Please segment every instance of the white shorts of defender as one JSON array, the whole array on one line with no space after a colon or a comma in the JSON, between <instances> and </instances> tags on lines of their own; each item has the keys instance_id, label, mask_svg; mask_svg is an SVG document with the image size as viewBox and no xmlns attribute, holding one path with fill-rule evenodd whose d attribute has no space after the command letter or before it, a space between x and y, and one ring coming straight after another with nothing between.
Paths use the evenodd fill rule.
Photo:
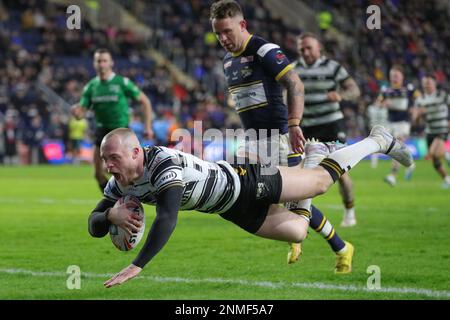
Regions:
<instances>
[{"instance_id":1,"label":"white shorts of defender","mask_svg":"<svg viewBox=\"0 0 450 320\"><path fill-rule=\"evenodd\" d=\"M288 155L293 153L290 142L288 133L281 135L274 135L260 140L246 141L243 139L239 140L236 154L241 157L249 155L251 159L256 155L259 162L266 165L277 166L288 166Z\"/></svg>"},{"instance_id":2,"label":"white shorts of defender","mask_svg":"<svg viewBox=\"0 0 450 320\"><path fill-rule=\"evenodd\" d=\"M388 128L390 133L396 138L404 138L409 137L411 129L411 126L409 122L405 121L400 121L398 122L390 122Z\"/></svg>"}]
</instances>

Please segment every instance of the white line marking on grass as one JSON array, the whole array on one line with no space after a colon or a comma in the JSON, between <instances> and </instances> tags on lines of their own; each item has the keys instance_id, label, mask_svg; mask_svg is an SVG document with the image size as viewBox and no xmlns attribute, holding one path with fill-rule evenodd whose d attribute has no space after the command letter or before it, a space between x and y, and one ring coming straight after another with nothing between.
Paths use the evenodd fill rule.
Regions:
<instances>
[{"instance_id":1,"label":"white line marking on grass","mask_svg":"<svg viewBox=\"0 0 450 320\"><path fill-rule=\"evenodd\" d=\"M28 199L22 198L10 198L0 197L0 203L19 204L28 203L26 204L34 203L48 205L70 204L71 205L94 205L98 203L98 199L75 199L77 198L70 199L46 198L48 197L42 198L32 198ZM337 210L341 210L343 205L327 204L320 204L320 207L324 209ZM425 207L420 210L432 212L437 212L440 210L435 207ZM359 205L358 207L363 209L374 208L373 206L363 206Z\"/></svg>"},{"instance_id":2,"label":"white line marking on grass","mask_svg":"<svg viewBox=\"0 0 450 320\"><path fill-rule=\"evenodd\" d=\"M283 282L261 281L256 281L233 279L212 278L198 279L193 279L177 277L139 276L135 279L142 279L155 282L168 283L200 283L223 284L241 285L249 287L258 287L274 289L293 288L302 288L324 290L346 291L372 293L416 294L434 298L450 298L450 291L415 288L409 288L387 287L376 290L370 290L363 286L347 285L339 285L316 282L307 283L297 282ZM0 269L0 273L27 275L35 277L67 277L67 273L63 272L54 272L36 271L20 269ZM115 274L98 274L86 272L81 272L81 278L100 278L107 279Z\"/></svg>"}]
</instances>

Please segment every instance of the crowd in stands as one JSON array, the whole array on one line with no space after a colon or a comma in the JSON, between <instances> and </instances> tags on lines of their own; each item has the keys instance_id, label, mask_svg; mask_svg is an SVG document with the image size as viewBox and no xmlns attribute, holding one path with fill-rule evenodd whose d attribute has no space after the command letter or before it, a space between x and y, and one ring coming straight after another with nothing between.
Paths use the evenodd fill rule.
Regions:
<instances>
[{"instance_id":1,"label":"crowd in stands","mask_svg":"<svg viewBox=\"0 0 450 320\"><path fill-rule=\"evenodd\" d=\"M112 51L115 62L115 71L133 80L150 98L153 105L155 144L167 144L170 132L176 128L193 128L193 121L203 120L203 128L240 128L239 120L228 104L222 67L223 50L212 32L209 17L209 0L190 0L154 1L151 6L141 0L132 1L122 0L117 1L153 30L152 37L143 43L130 29L118 29L113 26L95 30L84 20L81 30L69 30L66 26L66 7L46 1L1 0L0 8L0 162L38 163L44 161L38 147L44 139L61 139L69 146L68 124L70 119L69 106L78 101L84 84L95 75L92 65L92 54L98 47L106 47ZM417 86L420 76L432 69L439 83L445 86L450 72L450 63L448 47L450 32L446 27L449 11L441 11L436 1L425 2L417 0L406 1L390 0L329 1L307 0L307 4L318 13L327 12L329 24L354 41L353 45L346 48L339 46L323 30L325 53L343 63L362 90L363 96L358 104L343 104L349 136L356 137L365 134L365 109L376 97L382 84L386 83L389 67L395 63L405 66L407 80ZM302 31L287 27L266 8L263 0L241 0L250 31L280 45L291 60L297 58L295 38ZM155 48L180 69L197 81L198 85L195 89L187 89L175 82L167 67L157 65L144 53L148 47ZM381 30L369 30L366 26L366 7L371 4L379 4L382 8ZM138 110L133 108L132 121L137 129L141 118ZM346 17L345 23L338 17Z\"/></svg>"},{"instance_id":2,"label":"crowd in stands","mask_svg":"<svg viewBox=\"0 0 450 320\"><path fill-rule=\"evenodd\" d=\"M396 64L403 66L405 73L405 81L418 89L420 84L420 78L427 73L433 73L439 85L445 90L449 91L450 59L449 45L450 41L450 30L447 25L450 17L450 6L444 1L427 1L413 0L409 1L389 0L361 0L353 1L335 0L325 1L308 0L304 1L316 12L329 12L334 19L331 24L349 38L354 40L349 48L343 49L331 38L324 36L324 46L331 56L343 62L355 79L362 90L363 96L357 109L347 111L348 116L358 117L367 106L372 103L379 91L381 86L387 84L389 67ZM369 14L366 9L371 5L377 5L380 9L380 29L369 29L366 24ZM413 132L419 135L418 128L413 128ZM347 120L350 128L353 122ZM328 30L323 30L325 35Z\"/></svg>"},{"instance_id":3,"label":"crowd in stands","mask_svg":"<svg viewBox=\"0 0 450 320\"><path fill-rule=\"evenodd\" d=\"M86 22L81 29L74 31L66 28L66 7L49 2L15 1L4 1L0 7L0 117L0 163L37 163L44 162L41 145L45 139L61 139L70 150L68 123L70 119L69 106L79 101L82 88L95 74L92 65L93 52L100 47L105 47L111 50L115 63L116 72L133 80L150 98L153 106L154 120L155 144L167 144L171 131L178 127L193 127L193 121L202 119L204 128L213 127L223 128L237 126L239 120L226 116L224 109L206 90L187 90L176 84L165 66L158 66L144 54L146 47L140 43L130 30L117 30L110 26L102 30L94 30ZM132 104L131 126L138 129L141 116L139 110ZM93 128L93 117L91 113L89 129Z\"/></svg>"}]
</instances>

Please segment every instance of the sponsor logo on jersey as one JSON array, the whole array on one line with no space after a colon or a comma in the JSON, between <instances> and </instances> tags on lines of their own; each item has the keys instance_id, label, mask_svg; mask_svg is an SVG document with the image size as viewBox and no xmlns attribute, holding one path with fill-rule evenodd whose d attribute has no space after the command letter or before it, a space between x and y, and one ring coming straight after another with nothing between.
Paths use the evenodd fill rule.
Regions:
<instances>
[{"instance_id":1,"label":"sponsor logo on jersey","mask_svg":"<svg viewBox=\"0 0 450 320\"><path fill-rule=\"evenodd\" d=\"M230 60L231 61L227 61L224 65L224 69L225 69L229 68L232 64L232 61Z\"/></svg>"},{"instance_id":2,"label":"sponsor logo on jersey","mask_svg":"<svg viewBox=\"0 0 450 320\"><path fill-rule=\"evenodd\" d=\"M92 97L92 102L95 103L100 103L113 102L117 102L118 100L118 96L114 96L116 95L112 96L96 96Z\"/></svg>"},{"instance_id":3,"label":"sponsor logo on jersey","mask_svg":"<svg viewBox=\"0 0 450 320\"><path fill-rule=\"evenodd\" d=\"M263 83L259 82L256 83L252 83L248 85L244 86L240 86L236 88L230 89L230 92L236 104L235 107L237 111L239 111L244 108L262 105L267 103L267 98L265 94Z\"/></svg>"},{"instance_id":4,"label":"sponsor logo on jersey","mask_svg":"<svg viewBox=\"0 0 450 320\"><path fill-rule=\"evenodd\" d=\"M235 97L238 101L243 99L254 98L258 95L256 94L258 93L250 91L248 92L240 92L235 94Z\"/></svg>"},{"instance_id":5,"label":"sponsor logo on jersey","mask_svg":"<svg viewBox=\"0 0 450 320\"><path fill-rule=\"evenodd\" d=\"M243 176L246 174L247 170L242 168L243 167L239 166L233 169L235 170L235 171L238 175Z\"/></svg>"},{"instance_id":6,"label":"sponsor logo on jersey","mask_svg":"<svg viewBox=\"0 0 450 320\"><path fill-rule=\"evenodd\" d=\"M285 59L286 58L284 54L281 50L278 50L275 56L276 60L276 63L279 64L283 63L283 62Z\"/></svg>"},{"instance_id":7,"label":"sponsor logo on jersey","mask_svg":"<svg viewBox=\"0 0 450 320\"><path fill-rule=\"evenodd\" d=\"M118 93L119 93L120 89L120 86L115 84L112 84L108 86L108 88L111 92Z\"/></svg>"},{"instance_id":8,"label":"sponsor logo on jersey","mask_svg":"<svg viewBox=\"0 0 450 320\"><path fill-rule=\"evenodd\" d=\"M257 53L260 57L264 57L268 52L274 49L276 49L281 48L277 45L272 43L266 43L266 44L262 46L258 49Z\"/></svg>"},{"instance_id":9,"label":"sponsor logo on jersey","mask_svg":"<svg viewBox=\"0 0 450 320\"><path fill-rule=\"evenodd\" d=\"M251 62L255 59L254 58L253 56L245 56L247 57L243 57L240 59L240 63L242 64L246 63Z\"/></svg>"},{"instance_id":10,"label":"sponsor logo on jersey","mask_svg":"<svg viewBox=\"0 0 450 320\"><path fill-rule=\"evenodd\" d=\"M166 181L167 181L176 177L177 175L174 171L170 170L161 177L160 182L163 183Z\"/></svg>"},{"instance_id":11,"label":"sponsor logo on jersey","mask_svg":"<svg viewBox=\"0 0 450 320\"><path fill-rule=\"evenodd\" d=\"M268 193L268 190L266 184L262 182L258 182L257 187L256 194L256 198L259 199L266 197Z\"/></svg>"},{"instance_id":12,"label":"sponsor logo on jersey","mask_svg":"<svg viewBox=\"0 0 450 320\"><path fill-rule=\"evenodd\" d=\"M182 196L181 203L182 206L186 204L190 199L191 198L196 185L197 185L197 182L189 182L184 185L183 190Z\"/></svg>"},{"instance_id":13,"label":"sponsor logo on jersey","mask_svg":"<svg viewBox=\"0 0 450 320\"><path fill-rule=\"evenodd\" d=\"M245 78L250 77L252 75L253 71L250 67L247 66L241 70L242 77Z\"/></svg>"}]
</instances>

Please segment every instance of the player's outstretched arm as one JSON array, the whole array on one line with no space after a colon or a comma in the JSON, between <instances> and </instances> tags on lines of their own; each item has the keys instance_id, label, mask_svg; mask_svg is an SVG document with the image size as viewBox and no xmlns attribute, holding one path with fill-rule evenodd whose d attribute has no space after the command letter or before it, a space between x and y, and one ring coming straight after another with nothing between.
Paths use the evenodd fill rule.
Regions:
<instances>
[{"instance_id":1,"label":"player's outstretched arm","mask_svg":"<svg viewBox=\"0 0 450 320\"><path fill-rule=\"evenodd\" d=\"M147 139L152 139L153 137L152 122L152 107L150 99L142 92L141 92L137 99L140 103L141 103L144 117L143 121L144 121L145 134Z\"/></svg>"},{"instance_id":2,"label":"player's outstretched arm","mask_svg":"<svg viewBox=\"0 0 450 320\"><path fill-rule=\"evenodd\" d=\"M131 264L118 273L110 279L103 283L106 288L109 288L115 285L119 285L126 281L127 281L137 276L142 270L142 268L136 266L132 264Z\"/></svg>"},{"instance_id":3,"label":"player's outstretched arm","mask_svg":"<svg viewBox=\"0 0 450 320\"><path fill-rule=\"evenodd\" d=\"M182 186L175 186L165 190L158 195L156 208L157 214L148 235L145 243L133 263L110 279L104 283L105 287L108 288L125 282L135 277L154 256L162 249L169 239L175 228L182 195Z\"/></svg>"}]
</instances>

